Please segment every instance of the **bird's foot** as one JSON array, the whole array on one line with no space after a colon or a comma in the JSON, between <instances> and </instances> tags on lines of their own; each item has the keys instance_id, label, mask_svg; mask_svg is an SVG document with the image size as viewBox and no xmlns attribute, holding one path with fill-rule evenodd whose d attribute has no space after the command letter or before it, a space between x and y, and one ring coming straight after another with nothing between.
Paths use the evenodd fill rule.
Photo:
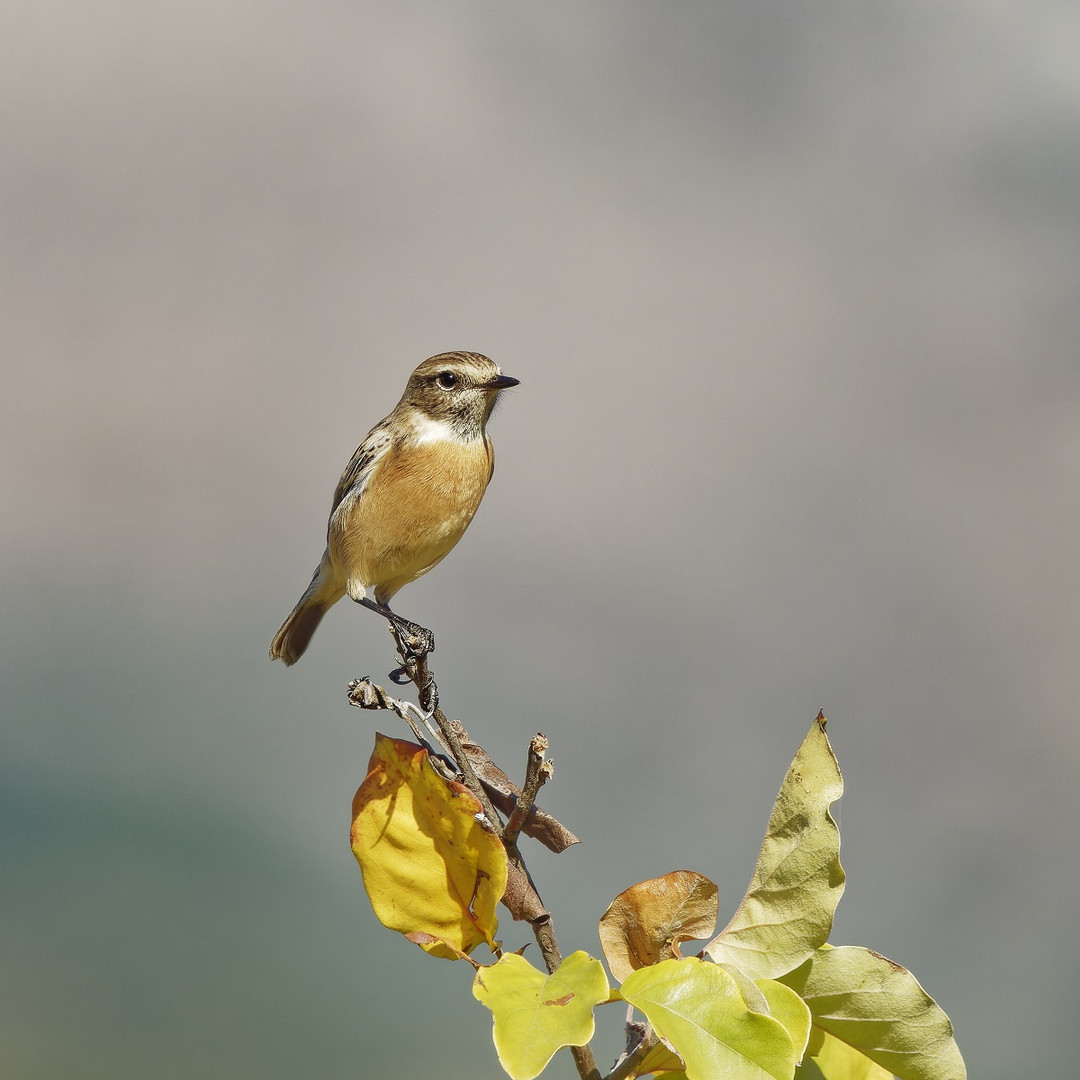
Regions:
<instances>
[{"instance_id":1,"label":"bird's foot","mask_svg":"<svg viewBox=\"0 0 1080 1080\"><path fill-rule=\"evenodd\" d=\"M433 632L415 623L396 617L393 622L397 632L395 636L400 647L405 661L418 660L435 650L435 641Z\"/></svg>"},{"instance_id":2,"label":"bird's foot","mask_svg":"<svg viewBox=\"0 0 1080 1080\"><path fill-rule=\"evenodd\" d=\"M435 639L431 631L396 614L384 603L379 603L367 597L360 597L356 602L382 616L389 622L391 631L403 660L404 667L394 672L391 677L400 684L404 681L400 676L401 672L412 664L420 662L435 649Z\"/></svg>"},{"instance_id":3,"label":"bird's foot","mask_svg":"<svg viewBox=\"0 0 1080 1080\"><path fill-rule=\"evenodd\" d=\"M389 678L398 685L404 685L411 681L428 655L435 647L434 635L430 630L395 615L390 621L393 635L403 662L402 666L391 672Z\"/></svg>"}]
</instances>

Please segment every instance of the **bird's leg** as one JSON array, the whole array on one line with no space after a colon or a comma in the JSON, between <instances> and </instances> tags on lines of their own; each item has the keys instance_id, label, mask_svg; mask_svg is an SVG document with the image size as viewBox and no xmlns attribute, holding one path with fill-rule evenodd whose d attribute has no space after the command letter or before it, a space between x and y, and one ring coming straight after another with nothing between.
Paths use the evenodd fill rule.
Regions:
<instances>
[{"instance_id":1,"label":"bird's leg","mask_svg":"<svg viewBox=\"0 0 1080 1080\"><path fill-rule=\"evenodd\" d=\"M357 602L387 619L394 627L407 658L425 656L435 649L434 635L431 631L396 614L387 605L381 605L366 597L362 597Z\"/></svg>"}]
</instances>

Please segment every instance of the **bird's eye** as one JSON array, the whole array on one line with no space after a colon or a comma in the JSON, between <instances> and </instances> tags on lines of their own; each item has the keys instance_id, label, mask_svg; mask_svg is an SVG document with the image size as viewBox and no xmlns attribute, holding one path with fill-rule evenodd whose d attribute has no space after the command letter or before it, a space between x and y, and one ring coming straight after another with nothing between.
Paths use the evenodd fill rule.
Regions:
<instances>
[{"instance_id":1,"label":"bird's eye","mask_svg":"<svg viewBox=\"0 0 1080 1080\"><path fill-rule=\"evenodd\" d=\"M443 371L436 376L436 380L439 386L445 390L453 389L458 383L459 379L457 375L450 371Z\"/></svg>"}]
</instances>

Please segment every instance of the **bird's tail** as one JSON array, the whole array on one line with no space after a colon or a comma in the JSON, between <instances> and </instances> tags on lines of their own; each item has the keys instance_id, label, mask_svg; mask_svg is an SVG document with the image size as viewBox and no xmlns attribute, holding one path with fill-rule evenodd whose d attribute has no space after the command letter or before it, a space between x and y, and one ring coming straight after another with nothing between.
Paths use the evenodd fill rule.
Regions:
<instances>
[{"instance_id":1,"label":"bird's tail","mask_svg":"<svg viewBox=\"0 0 1080 1080\"><path fill-rule=\"evenodd\" d=\"M325 567L321 565L316 571L308 587L273 639L269 652L270 659L280 659L288 666L293 665L305 652L315 631L328 609L344 595L344 590L330 585L330 574L324 574Z\"/></svg>"}]
</instances>

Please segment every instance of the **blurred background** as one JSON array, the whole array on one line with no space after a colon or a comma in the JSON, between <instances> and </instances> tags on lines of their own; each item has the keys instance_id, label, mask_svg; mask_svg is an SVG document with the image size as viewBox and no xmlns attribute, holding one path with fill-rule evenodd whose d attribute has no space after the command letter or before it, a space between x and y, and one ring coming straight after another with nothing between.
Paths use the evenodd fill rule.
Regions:
<instances>
[{"instance_id":1,"label":"blurred background","mask_svg":"<svg viewBox=\"0 0 1080 1080\"><path fill-rule=\"evenodd\" d=\"M438 571L399 595L398 609L435 630L442 701L513 775L522 774L528 736L544 730L558 767L541 801L585 840L562 856L527 853L565 950L599 951L595 922L623 887L683 867L718 881L723 923L746 887L777 786L820 707L848 784L839 812L848 885L832 940L870 946L910 968L950 1015L974 1078L1069 1077L1080 986L1078 827L1080 546L1080 9L1065 0L1012 3L492 3L195 0L182 6L13 0L0 15L0 263L3 329L0 712L0 1075L15 1078L310 1078L499 1076L487 1012L470 997L471 969L430 959L373 920L347 840L350 804L378 730L405 736L403 724L346 706L348 679L385 676L395 661L382 621L346 603L333 610L298 668L269 664L267 645L319 560L332 487L359 440L394 405L414 365L447 348L484 351L520 380L493 418L498 473L469 535ZM601 1013L598 1056L608 1066L621 1046L621 1010ZM501 936L514 949L530 936L506 918Z\"/></svg>"}]
</instances>

